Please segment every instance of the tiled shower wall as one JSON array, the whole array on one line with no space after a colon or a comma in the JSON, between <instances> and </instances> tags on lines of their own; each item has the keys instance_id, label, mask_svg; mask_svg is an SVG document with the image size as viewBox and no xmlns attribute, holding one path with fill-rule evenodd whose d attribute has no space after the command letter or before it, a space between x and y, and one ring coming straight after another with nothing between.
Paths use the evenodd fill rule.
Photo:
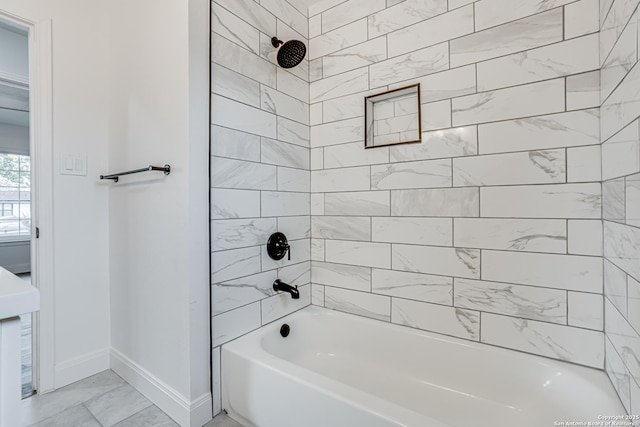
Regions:
<instances>
[{"instance_id":1,"label":"tiled shower wall","mask_svg":"<svg viewBox=\"0 0 640 427\"><path fill-rule=\"evenodd\" d=\"M599 0L562 1L468 0L330 0L310 8L311 220L312 303L399 324L596 367L604 368L601 170L599 119ZM423 130L422 143L364 150L363 96L421 82ZM617 224L607 227L607 233L619 233Z\"/></svg>"},{"instance_id":2,"label":"tiled shower wall","mask_svg":"<svg viewBox=\"0 0 640 427\"><path fill-rule=\"evenodd\" d=\"M212 60L211 182L212 248L212 328L214 395L214 414L220 412L220 346L227 342L310 303L310 245L309 106L308 61L289 71L275 65L276 50L269 40L276 35L282 40L299 39L307 43L308 22L305 9L299 10L284 0L215 0L212 4L211 56ZM291 260L272 261L266 254L266 242L274 231L285 232L291 244ZM300 300L293 300L288 294L276 296L271 287L276 278L300 287Z\"/></svg>"},{"instance_id":3,"label":"tiled shower wall","mask_svg":"<svg viewBox=\"0 0 640 427\"><path fill-rule=\"evenodd\" d=\"M638 0L601 0L601 30L600 57L602 65L601 78L601 122L603 191L605 326L606 369L626 409L631 413L640 413L640 277L640 141L639 136L640 66L638 62Z\"/></svg>"}]
</instances>

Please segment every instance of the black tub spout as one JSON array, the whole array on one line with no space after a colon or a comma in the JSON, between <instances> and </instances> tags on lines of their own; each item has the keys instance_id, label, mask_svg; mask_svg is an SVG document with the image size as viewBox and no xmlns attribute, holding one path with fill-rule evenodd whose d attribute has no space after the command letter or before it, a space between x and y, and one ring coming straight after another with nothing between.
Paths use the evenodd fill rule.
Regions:
<instances>
[{"instance_id":1,"label":"black tub spout","mask_svg":"<svg viewBox=\"0 0 640 427\"><path fill-rule=\"evenodd\" d=\"M294 287L281 281L278 279L276 279L273 284L273 289L276 291L281 291L288 292L290 293L292 298L295 299L299 299L300 297L299 290L298 292L297 286Z\"/></svg>"}]
</instances>

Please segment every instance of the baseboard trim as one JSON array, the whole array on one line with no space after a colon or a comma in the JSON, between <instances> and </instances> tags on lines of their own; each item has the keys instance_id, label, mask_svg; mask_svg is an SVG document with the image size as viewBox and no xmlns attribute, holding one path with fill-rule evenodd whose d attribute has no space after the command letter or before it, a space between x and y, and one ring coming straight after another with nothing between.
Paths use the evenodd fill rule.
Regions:
<instances>
[{"instance_id":1,"label":"baseboard trim","mask_svg":"<svg viewBox=\"0 0 640 427\"><path fill-rule=\"evenodd\" d=\"M111 369L144 395L182 427L201 427L212 419L212 398L209 392L191 402L185 397L117 350L111 348L110 361Z\"/></svg>"},{"instance_id":2,"label":"baseboard trim","mask_svg":"<svg viewBox=\"0 0 640 427\"><path fill-rule=\"evenodd\" d=\"M55 371L55 376L54 387L57 389L109 369L109 349L107 348L90 353L56 364Z\"/></svg>"}]
</instances>

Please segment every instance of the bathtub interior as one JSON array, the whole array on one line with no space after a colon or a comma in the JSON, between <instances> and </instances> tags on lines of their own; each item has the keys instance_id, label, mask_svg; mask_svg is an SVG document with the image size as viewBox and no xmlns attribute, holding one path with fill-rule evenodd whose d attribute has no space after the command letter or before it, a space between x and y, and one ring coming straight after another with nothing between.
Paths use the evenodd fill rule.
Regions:
<instances>
[{"instance_id":1,"label":"bathtub interior","mask_svg":"<svg viewBox=\"0 0 640 427\"><path fill-rule=\"evenodd\" d=\"M535 423L562 419L597 420L598 415L625 413L604 372L593 369L522 353L415 330L374 320L317 307L307 308L265 327L254 338L251 334L239 340L259 340L250 357L259 360L258 349L271 361L271 368L304 376L306 371L349 387L411 411L455 425L467 425L475 419L495 419L506 425L517 425L524 415ZM290 326L291 332L285 339L279 335L280 326L285 323Z\"/></svg>"}]
</instances>

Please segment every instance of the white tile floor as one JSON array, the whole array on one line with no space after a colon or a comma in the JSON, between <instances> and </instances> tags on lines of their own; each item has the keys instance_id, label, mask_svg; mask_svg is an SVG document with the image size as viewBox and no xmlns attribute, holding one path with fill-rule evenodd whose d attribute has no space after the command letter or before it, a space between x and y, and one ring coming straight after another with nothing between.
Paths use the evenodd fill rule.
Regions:
<instances>
[{"instance_id":1,"label":"white tile floor","mask_svg":"<svg viewBox=\"0 0 640 427\"><path fill-rule=\"evenodd\" d=\"M55 427L177 427L175 422L117 375L111 371L106 371L47 394L34 396L23 401L25 415L22 426ZM242 427L223 413L204 427Z\"/></svg>"}]
</instances>

